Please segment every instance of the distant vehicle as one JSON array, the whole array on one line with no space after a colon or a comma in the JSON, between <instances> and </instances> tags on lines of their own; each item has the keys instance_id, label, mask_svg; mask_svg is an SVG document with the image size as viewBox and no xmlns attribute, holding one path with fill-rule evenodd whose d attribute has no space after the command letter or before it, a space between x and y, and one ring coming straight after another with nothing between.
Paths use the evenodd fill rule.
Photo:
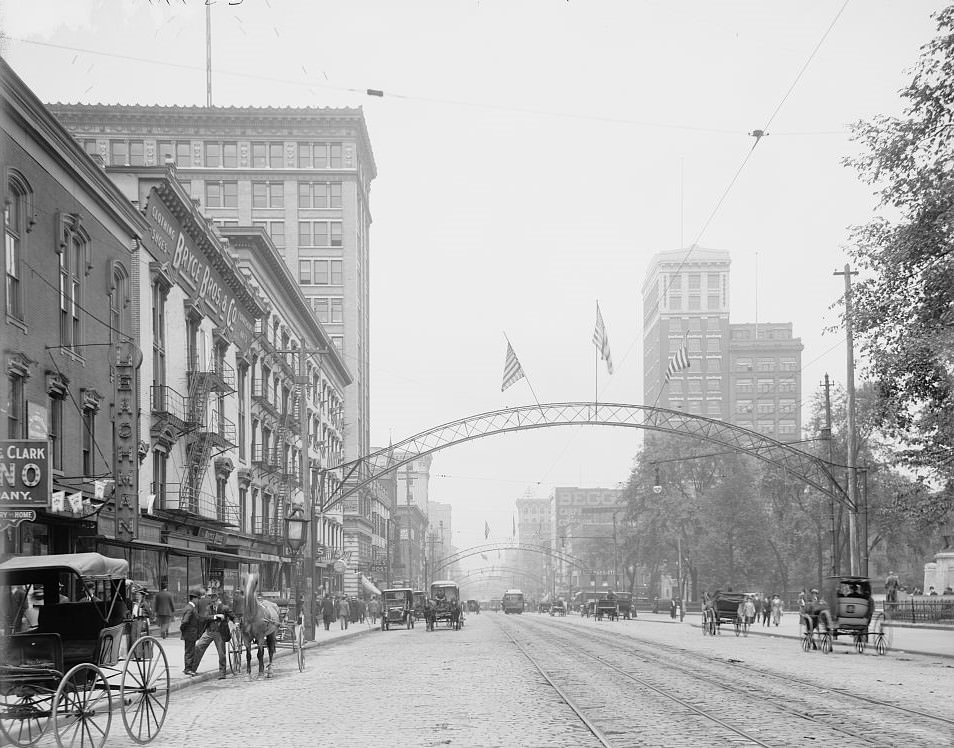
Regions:
<instances>
[{"instance_id":1,"label":"distant vehicle","mask_svg":"<svg viewBox=\"0 0 954 748\"><path fill-rule=\"evenodd\" d=\"M499 612L502 608L502 601L499 599L490 599L489 606L490 610L495 612Z\"/></svg>"},{"instance_id":2,"label":"distant vehicle","mask_svg":"<svg viewBox=\"0 0 954 748\"><path fill-rule=\"evenodd\" d=\"M424 620L424 615L426 592L422 590L413 590L413 605L414 615L417 620Z\"/></svg>"},{"instance_id":3,"label":"distant vehicle","mask_svg":"<svg viewBox=\"0 0 954 748\"><path fill-rule=\"evenodd\" d=\"M507 614L523 614L525 606L524 596L521 590L517 589L508 589L503 596L501 603L503 612Z\"/></svg>"}]
</instances>

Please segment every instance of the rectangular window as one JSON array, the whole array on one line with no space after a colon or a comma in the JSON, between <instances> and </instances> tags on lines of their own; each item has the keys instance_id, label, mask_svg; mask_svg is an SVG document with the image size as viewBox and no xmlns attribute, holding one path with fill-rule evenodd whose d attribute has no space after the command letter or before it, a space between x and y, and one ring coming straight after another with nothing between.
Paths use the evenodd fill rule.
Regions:
<instances>
[{"instance_id":1,"label":"rectangular window","mask_svg":"<svg viewBox=\"0 0 954 748\"><path fill-rule=\"evenodd\" d=\"M298 207L301 209L316 207L315 202L315 188L319 186L313 183L298 182Z\"/></svg>"},{"instance_id":2,"label":"rectangular window","mask_svg":"<svg viewBox=\"0 0 954 748\"><path fill-rule=\"evenodd\" d=\"M775 411L775 407L774 402L770 401L760 401L757 405L757 414L761 416L768 415L772 415Z\"/></svg>"},{"instance_id":3,"label":"rectangular window","mask_svg":"<svg viewBox=\"0 0 954 748\"><path fill-rule=\"evenodd\" d=\"M126 141L112 141L110 144L110 165L115 166L123 166L128 165L128 147Z\"/></svg>"},{"instance_id":4,"label":"rectangular window","mask_svg":"<svg viewBox=\"0 0 954 748\"><path fill-rule=\"evenodd\" d=\"M267 147L265 142L252 142L252 168L263 168L267 167Z\"/></svg>"},{"instance_id":5,"label":"rectangular window","mask_svg":"<svg viewBox=\"0 0 954 748\"><path fill-rule=\"evenodd\" d=\"M754 390L753 379L738 379L736 385L736 391L740 393L752 393Z\"/></svg>"},{"instance_id":6,"label":"rectangular window","mask_svg":"<svg viewBox=\"0 0 954 748\"><path fill-rule=\"evenodd\" d=\"M238 182L222 182L222 191L223 207L238 207Z\"/></svg>"},{"instance_id":7,"label":"rectangular window","mask_svg":"<svg viewBox=\"0 0 954 748\"><path fill-rule=\"evenodd\" d=\"M758 393L772 393L775 388L775 383L773 379L768 379L758 378Z\"/></svg>"},{"instance_id":8,"label":"rectangular window","mask_svg":"<svg viewBox=\"0 0 954 748\"><path fill-rule=\"evenodd\" d=\"M205 142L205 167L210 168L219 168L222 164L222 148L220 143L216 142Z\"/></svg>"},{"instance_id":9,"label":"rectangular window","mask_svg":"<svg viewBox=\"0 0 954 748\"><path fill-rule=\"evenodd\" d=\"M220 182L206 182L206 192L205 205L210 208L223 206L222 185Z\"/></svg>"},{"instance_id":10,"label":"rectangular window","mask_svg":"<svg viewBox=\"0 0 954 748\"><path fill-rule=\"evenodd\" d=\"M243 364L237 365L237 388L238 404L237 408L238 426L238 442L239 460L246 460L246 399L247 367Z\"/></svg>"},{"instance_id":11,"label":"rectangular window","mask_svg":"<svg viewBox=\"0 0 954 748\"><path fill-rule=\"evenodd\" d=\"M736 406L735 410L736 414L751 414L753 411L753 402L750 400L740 400L742 399L736 401Z\"/></svg>"},{"instance_id":12,"label":"rectangular window","mask_svg":"<svg viewBox=\"0 0 954 748\"><path fill-rule=\"evenodd\" d=\"M341 144L330 144L330 168L339 169L342 167L342 148Z\"/></svg>"},{"instance_id":13,"label":"rectangular window","mask_svg":"<svg viewBox=\"0 0 954 748\"><path fill-rule=\"evenodd\" d=\"M721 358L712 357L708 357L706 360L706 371L712 373L717 373L721 372Z\"/></svg>"},{"instance_id":14,"label":"rectangular window","mask_svg":"<svg viewBox=\"0 0 954 748\"><path fill-rule=\"evenodd\" d=\"M330 281L331 285L342 285L342 260L331 260L330 264L331 272L331 276Z\"/></svg>"},{"instance_id":15,"label":"rectangular window","mask_svg":"<svg viewBox=\"0 0 954 748\"><path fill-rule=\"evenodd\" d=\"M689 311L701 311L701 298L697 295L689 295L688 300L688 307L687 307Z\"/></svg>"},{"instance_id":16,"label":"rectangular window","mask_svg":"<svg viewBox=\"0 0 954 748\"><path fill-rule=\"evenodd\" d=\"M720 295L707 295L707 310L711 310L714 311L719 309L720 305Z\"/></svg>"},{"instance_id":17,"label":"rectangular window","mask_svg":"<svg viewBox=\"0 0 954 748\"><path fill-rule=\"evenodd\" d=\"M721 390L721 379L717 378L706 378L706 390L709 392L717 392Z\"/></svg>"},{"instance_id":18,"label":"rectangular window","mask_svg":"<svg viewBox=\"0 0 954 748\"><path fill-rule=\"evenodd\" d=\"M298 164L298 168L311 168L312 164L312 159L311 144L307 143L299 142L297 148Z\"/></svg>"},{"instance_id":19,"label":"rectangular window","mask_svg":"<svg viewBox=\"0 0 954 748\"><path fill-rule=\"evenodd\" d=\"M342 208L342 184L339 182L329 183L329 208Z\"/></svg>"},{"instance_id":20,"label":"rectangular window","mask_svg":"<svg viewBox=\"0 0 954 748\"><path fill-rule=\"evenodd\" d=\"M8 377L8 392L7 415L8 425L7 434L9 439L21 439L25 437L24 430L25 425L24 410L24 399L23 378L15 373Z\"/></svg>"},{"instance_id":21,"label":"rectangular window","mask_svg":"<svg viewBox=\"0 0 954 748\"><path fill-rule=\"evenodd\" d=\"M330 299L327 297L316 297L310 297L310 303L318 320L324 324L330 323Z\"/></svg>"},{"instance_id":22,"label":"rectangular window","mask_svg":"<svg viewBox=\"0 0 954 748\"><path fill-rule=\"evenodd\" d=\"M59 253L59 294L60 344L66 347L72 347L81 343L80 334L81 280L86 249L85 238L71 227L64 229L63 241L64 247Z\"/></svg>"},{"instance_id":23,"label":"rectangular window","mask_svg":"<svg viewBox=\"0 0 954 748\"><path fill-rule=\"evenodd\" d=\"M83 409L82 424L82 463L84 476L89 476L94 474L94 468L95 422L95 411L90 408Z\"/></svg>"},{"instance_id":24,"label":"rectangular window","mask_svg":"<svg viewBox=\"0 0 954 748\"><path fill-rule=\"evenodd\" d=\"M700 290L701 282L701 278L699 273L688 273L688 289L691 291L696 291Z\"/></svg>"},{"instance_id":25,"label":"rectangular window","mask_svg":"<svg viewBox=\"0 0 954 748\"><path fill-rule=\"evenodd\" d=\"M793 421L780 421L778 425L778 434L792 435L797 433L796 427L796 423Z\"/></svg>"},{"instance_id":26,"label":"rectangular window","mask_svg":"<svg viewBox=\"0 0 954 748\"><path fill-rule=\"evenodd\" d=\"M252 225L264 228L269 235L278 250L285 248L285 228L284 221L276 220L272 221L268 220L254 220Z\"/></svg>"},{"instance_id":27,"label":"rectangular window","mask_svg":"<svg viewBox=\"0 0 954 748\"><path fill-rule=\"evenodd\" d=\"M234 142L227 142L223 144L223 166L226 168L238 168L238 145Z\"/></svg>"},{"instance_id":28,"label":"rectangular window","mask_svg":"<svg viewBox=\"0 0 954 748\"><path fill-rule=\"evenodd\" d=\"M312 260L299 260L299 283L310 285L312 282Z\"/></svg>"},{"instance_id":29,"label":"rectangular window","mask_svg":"<svg viewBox=\"0 0 954 748\"><path fill-rule=\"evenodd\" d=\"M796 380L794 379L785 378L780 380L778 388L779 392L788 393L792 393L796 392Z\"/></svg>"},{"instance_id":30,"label":"rectangular window","mask_svg":"<svg viewBox=\"0 0 954 748\"><path fill-rule=\"evenodd\" d=\"M129 145L130 165L137 166L141 166L145 165L145 147L143 141L130 141Z\"/></svg>"},{"instance_id":31,"label":"rectangular window","mask_svg":"<svg viewBox=\"0 0 954 748\"><path fill-rule=\"evenodd\" d=\"M328 285L330 281L329 268L329 260L314 260L314 282L318 285Z\"/></svg>"},{"instance_id":32,"label":"rectangular window","mask_svg":"<svg viewBox=\"0 0 954 748\"><path fill-rule=\"evenodd\" d=\"M316 143L313 147L313 168L318 169L324 169L328 167L328 148L327 144L321 143Z\"/></svg>"},{"instance_id":33,"label":"rectangular window","mask_svg":"<svg viewBox=\"0 0 954 748\"><path fill-rule=\"evenodd\" d=\"M175 144L175 150L173 156L177 167L188 167L192 165L191 156L191 143L188 141L180 141Z\"/></svg>"},{"instance_id":34,"label":"rectangular window","mask_svg":"<svg viewBox=\"0 0 954 748\"><path fill-rule=\"evenodd\" d=\"M337 247L342 247L342 224L339 222L331 222L330 225L331 233L330 246Z\"/></svg>"},{"instance_id":35,"label":"rectangular window","mask_svg":"<svg viewBox=\"0 0 954 748\"><path fill-rule=\"evenodd\" d=\"M735 369L739 371L753 371L753 366L752 359L748 358L737 358L736 361Z\"/></svg>"},{"instance_id":36,"label":"rectangular window","mask_svg":"<svg viewBox=\"0 0 954 748\"><path fill-rule=\"evenodd\" d=\"M284 184L281 182L254 182L252 185L252 208L280 208L284 207Z\"/></svg>"},{"instance_id":37,"label":"rectangular window","mask_svg":"<svg viewBox=\"0 0 954 748\"><path fill-rule=\"evenodd\" d=\"M720 289L720 274L716 273L707 273L707 288L711 291Z\"/></svg>"},{"instance_id":38,"label":"rectangular window","mask_svg":"<svg viewBox=\"0 0 954 748\"><path fill-rule=\"evenodd\" d=\"M343 297L332 297L331 302L331 323L343 323Z\"/></svg>"},{"instance_id":39,"label":"rectangular window","mask_svg":"<svg viewBox=\"0 0 954 748\"><path fill-rule=\"evenodd\" d=\"M343 352L343 336L337 335L332 335L331 337L332 343L339 352L339 353Z\"/></svg>"},{"instance_id":40,"label":"rectangular window","mask_svg":"<svg viewBox=\"0 0 954 748\"><path fill-rule=\"evenodd\" d=\"M60 397L50 397L49 402L49 435L51 450L51 460L53 469L59 470L63 470L63 399Z\"/></svg>"},{"instance_id":41,"label":"rectangular window","mask_svg":"<svg viewBox=\"0 0 954 748\"><path fill-rule=\"evenodd\" d=\"M780 369L783 371L797 371L798 367L797 359L793 358L783 357L780 362Z\"/></svg>"},{"instance_id":42,"label":"rectangular window","mask_svg":"<svg viewBox=\"0 0 954 748\"><path fill-rule=\"evenodd\" d=\"M83 148L86 153L91 156L99 153L97 141L94 139L88 139L82 141Z\"/></svg>"},{"instance_id":43,"label":"rectangular window","mask_svg":"<svg viewBox=\"0 0 954 748\"><path fill-rule=\"evenodd\" d=\"M795 412L796 402L792 399L779 399L779 406L778 410L781 415L793 415Z\"/></svg>"},{"instance_id":44,"label":"rectangular window","mask_svg":"<svg viewBox=\"0 0 954 748\"><path fill-rule=\"evenodd\" d=\"M269 168L282 168L284 164L283 153L284 155L284 147L283 143L269 143Z\"/></svg>"}]
</instances>

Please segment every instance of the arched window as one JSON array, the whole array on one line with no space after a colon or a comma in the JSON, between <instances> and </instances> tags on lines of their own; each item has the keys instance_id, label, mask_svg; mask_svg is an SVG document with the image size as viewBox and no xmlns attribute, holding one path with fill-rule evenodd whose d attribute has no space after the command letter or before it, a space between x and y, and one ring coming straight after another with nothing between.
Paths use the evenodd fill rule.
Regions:
<instances>
[{"instance_id":1,"label":"arched window","mask_svg":"<svg viewBox=\"0 0 954 748\"><path fill-rule=\"evenodd\" d=\"M60 242L58 246L59 262L59 292L60 344L66 348L74 348L82 343L81 311L83 307L83 282L89 267L89 236L81 225L81 217L77 214L64 214L60 217Z\"/></svg>"},{"instance_id":2,"label":"arched window","mask_svg":"<svg viewBox=\"0 0 954 748\"><path fill-rule=\"evenodd\" d=\"M8 316L22 321L24 318L22 276L22 259L24 255L26 235L32 222L32 191L28 183L19 173L11 171L7 179L7 191L4 206L4 232L6 281L5 286L5 309Z\"/></svg>"},{"instance_id":3,"label":"arched window","mask_svg":"<svg viewBox=\"0 0 954 748\"><path fill-rule=\"evenodd\" d=\"M124 267L118 263L113 266L109 297L110 319L110 327L109 334L110 342L114 342L129 339L129 323L127 313L129 307L128 284L128 275Z\"/></svg>"}]
</instances>

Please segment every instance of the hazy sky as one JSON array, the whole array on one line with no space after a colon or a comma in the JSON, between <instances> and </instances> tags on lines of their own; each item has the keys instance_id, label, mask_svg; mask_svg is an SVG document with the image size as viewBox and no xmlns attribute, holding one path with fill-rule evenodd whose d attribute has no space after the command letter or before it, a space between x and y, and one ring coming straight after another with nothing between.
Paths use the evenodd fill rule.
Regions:
<instances>
[{"instance_id":1,"label":"hazy sky","mask_svg":"<svg viewBox=\"0 0 954 748\"><path fill-rule=\"evenodd\" d=\"M405 2L243 0L213 4L213 102L220 106L363 106L378 170L371 197L372 441L381 446L457 418L534 401L524 380L500 393L507 333L541 403L593 399L595 301L599 300L616 368L613 377L599 366L599 400L641 404L641 285L652 254L694 243L731 252L731 322L790 322L805 345L802 401L807 404L825 373L845 383L844 335L823 331L838 321L830 306L840 297L848 227L869 220L874 204L871 193L840 160L853 151L846 124L882 113L900 113L899 89L935 27L930 15L945 4L923 0L802 0L798 2L601 0L441 0ZM203 105L206 101L204 4L202 0L6 2L0 6L4 56L44 102ZM626 480L642 436L636 430L574 426L490 437L436 453L432 467L431 498L454 504L455 546L482 543L486 520L496 541L509 537L514 500L521 496L547 497L555 484L614 487ZM742 169L755 129L769 130ZM367 88L384 90L384 98L366 96Z\"/></svg>"}]
</instances>

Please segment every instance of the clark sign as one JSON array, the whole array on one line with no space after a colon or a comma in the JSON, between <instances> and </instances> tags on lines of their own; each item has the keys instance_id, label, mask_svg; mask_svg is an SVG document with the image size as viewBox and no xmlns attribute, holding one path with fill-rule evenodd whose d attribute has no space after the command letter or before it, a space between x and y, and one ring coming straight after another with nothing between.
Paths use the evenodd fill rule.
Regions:
<instances>
[{"instance_id":1,"label":"clark sign","mask_svg":"<svg viewBox=\"0 0 954 748\"><path fill-rule=\"evenodd\" d=\"M35 521L36 515L35 508L45 508L49 505L51 488L51 477L49 469L49 442L45 440L0 440L0 531L16 526L25 521Z\"/></svg>"}]
</instances>

